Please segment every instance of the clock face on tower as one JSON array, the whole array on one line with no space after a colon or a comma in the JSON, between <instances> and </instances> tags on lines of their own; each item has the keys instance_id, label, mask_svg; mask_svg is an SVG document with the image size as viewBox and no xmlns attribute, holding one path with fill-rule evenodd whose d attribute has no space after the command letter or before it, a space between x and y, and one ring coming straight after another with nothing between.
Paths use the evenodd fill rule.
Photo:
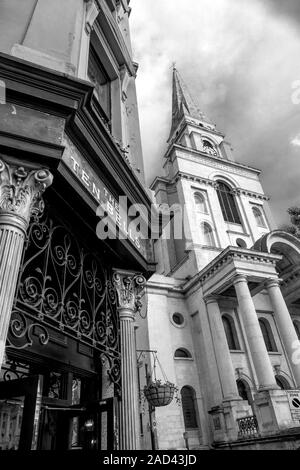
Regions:
<instances>
[{"instance_id":1,"label":"clock face on tower","mask_svg":"<svg viewBox=\"0 0 300 470\"><path fill-rule=\"evenodd\" d=\"M213 144L212 144L208 141L207 140L203 140L203 150L204 152L214 156L217 156L217 151Z\"/></svg>"}]
</instances>

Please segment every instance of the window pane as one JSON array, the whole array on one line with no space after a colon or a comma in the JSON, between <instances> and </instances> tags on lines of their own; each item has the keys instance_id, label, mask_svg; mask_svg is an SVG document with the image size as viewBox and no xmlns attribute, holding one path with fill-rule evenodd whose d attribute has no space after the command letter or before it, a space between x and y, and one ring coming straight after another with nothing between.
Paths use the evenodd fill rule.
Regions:
<instances>
[{"instance_id":1,"label":"window pane","mask_svg":"<svg viewBox=\"0 0 300 470\"><path fill-rule=\"evenodd\" d=\"M175 351L175 357L180 358L191 358L191 354L186 350L181 348Z\"/></svg>"},{"instance_id":2,"label":"window pane","mask_svg":"<svg viewBox=\"0 0 300 470\"><path fill-rule=\"evenodd\" d=\"M259 322L263 336L265 343L267 351L271 352L275 352L277 351L273 337L270 327L266 322L266 321L259 320Z\"/></svg>"},{"instance_id":3,"label":"window pane","mask_svg":"<svg viewBox=\"0 0 300 470\"><path fill-rule=\"evenodd\" d=\"M207 209L205 200L204 196L200 194L197 194L194 196L196 205L198 210L202 212L207 212Z\"/></svg>"},{"instance_id":4,"label":"window pane","mask_svg":"<svg viewBox=\"0 0 300 470\"><path fill-rule=\"evenodd\" d=\"M207 246L215 246L214 238L213 234L212 229L208 224L204 223L202 227L203 237L204 244Z\"/></svg>"},{"instance_id":5,"label":"window pane","mask_svg":"<svg viewBox=\"0 0 300 470\"><path fill-rule=\"evenodd\" d=\"M257 225L261 227L266 227L265 221L262 213L260 209L256 207L253 207L253 213L255 217Z\"/></svg>"},{"instance_id":6,"label":"window pane","mask_svg":"<svg viewBox=\"0 0 300 470\"><path fill-rule=\"evenodd\" d=\"M236 203L234 196L231 192L230 188L225 184L221 182L218 182L218 186L217 193L221 208L223 216L225 221L233 223L241 223Z\"/></svg>"},{"instance_id":7,"label":"window pane","mask_svg":"<svg viewBox=\"0 0 300 470\"><path fill-rule=\"evenodd\" d=\"M224 316L222 316L222 319L226 336L228 344L229 349L232 350L236 350L238 349L237 344L237 342L235 338L235 331L233 331L234 326L232 324L228 318Z\"/></svg>"},{"instance_id":8,"label":"window pane","mask_svg":"<svg viewBox=\"0 0 300 470\"><path fill-rule=\"evenodd\" d=\"M91 81L95 86L95 92L96 94L102 109L104 112L106 117L109 119L111 118L111 110L110 99L111 101L110 92L110 82L108 77L106 74L104 69L99 60L95 51L91 45L90 50L88 68L88 76Z\"/></svg>"},{"instance_id":9,"label":"window pane","mask_svg":"<svg viewBox=\"0 0 300 470\"><path fill-rule=\"evenodd\" d=\"M194 397L194 391L189 387L183 387L181 391L181 395L182 407L184 419L185 427L186 429L193 428L198 428L197 423L195 406Z\"/></svg>"},{"instance_id":10,"label":"window pane","mask_svg":"<svg viewBox=\"0 0 300 470\"><path fill-rule=\"evenodd\" d=\"M24 397L17 397L5 400L0 400L0 450L17 450L19 445L21 430L23 412L24 404Z\"/></svg>"}]
</instances>

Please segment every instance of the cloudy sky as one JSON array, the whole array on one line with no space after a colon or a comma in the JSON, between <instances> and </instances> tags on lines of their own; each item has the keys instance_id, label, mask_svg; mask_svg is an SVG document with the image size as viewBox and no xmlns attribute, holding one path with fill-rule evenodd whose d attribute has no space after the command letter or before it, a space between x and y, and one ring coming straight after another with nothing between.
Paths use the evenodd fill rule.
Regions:
<instances>
[{"instance_id":1,"label":"cloudy sky","mask_svg":"<svg viewBox=\"0 0 300 470\"><path fill-rule=\"evenodd\" d=\"M176 62L177 68L200 107L226 136L232 144L236 160L262 169L262 182L266 193L272 196L271 205L277 224L288 222L287 208L291 205L300 204L300 104L296 104L300 94L292 88L298 85L300 90L300 0L131 0L131 33L135 59L139 64L137 87L146 175L148 184L161 170L161 164L170 127L172 62ZM293 92L297 101L292 103Z\"/></svg>"}]
</instances>

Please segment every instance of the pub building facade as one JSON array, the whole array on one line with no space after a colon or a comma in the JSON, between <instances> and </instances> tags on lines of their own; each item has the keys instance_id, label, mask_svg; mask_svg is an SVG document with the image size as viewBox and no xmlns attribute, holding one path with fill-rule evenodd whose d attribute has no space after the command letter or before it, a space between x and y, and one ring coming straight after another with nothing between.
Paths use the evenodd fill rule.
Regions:
<instances>
[{"instance_id":1,"label":"pub building facade","mask_svg":"<svg viewBox=\"0 0 300 470\"><path fill-rule=\"evenodd\" d=\"M140 294L146 281L155 269L151 241L130 237L112 240L100 240L96 232L100 213L96 211L101 206L113 222L119 218L118 201L120 196L127 197L128 205L142 204L150 209L150 199L145 187L135 84L137 66L132 59L128 19L131 11L127 0L4 0L0 6L0 329L0 446L1 450L137 449L141 447L136 359L136 335L135 319L141 308Z\"/></svg>"}]
</instances>

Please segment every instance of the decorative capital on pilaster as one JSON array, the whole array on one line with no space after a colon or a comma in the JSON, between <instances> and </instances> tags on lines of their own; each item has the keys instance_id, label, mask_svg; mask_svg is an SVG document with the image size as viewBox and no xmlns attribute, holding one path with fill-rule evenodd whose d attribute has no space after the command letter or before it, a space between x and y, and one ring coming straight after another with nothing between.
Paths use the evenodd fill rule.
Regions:
<instances>
[{"instance_id":1,"label":"decorative capital on pilaster","mask_svg":"<svg viewBox=\"0 0 300 470\"><path fill-rule=\"evenodd\" d=\"M38 215L44 210L44 204L42 199L42 195L46 188L52 184L53 176L48 169L27 169L21 166L11 165L0 159L0 212L18 216L23 218L28 223L32 215Z\"/></svg>"},{"instance_id":2,"label":"decorative capital on pilaster","mask_svg":"<svg viewBox=\"0 0 300 470\"><path fill-rule=\"evenodd\" d=\"M204 300L206 305L213 303L218 303L217 298L212 295L210 295L204 298Z\"/></svg>"},{"instance_id":3,"label":"decorative capital on pilaster","mask_svg":"<svg viewBox=\"0 0 300 470\"><path fill-rule=\"evenodd\" d=\"M245 283L249 282L247 280L247 279L246 275L238 274L235 277L234 275L233 281L233 285L235 285L242 282Z\"/></svg>"},{"instance_id":4,"label":"decorative capital on pilaster","mask_svg":"<svg viewBox=\"0 0 300 470\"><path fill-rule=\"evenodd\" d=\"M267 289L273 287L280 287L280 284L282 280L278 278L271 278L267 280L266 280L264 284L264 285Z\"/></svg>"},{"instance_id":5,"label":"decorative capital on pilaster","mask_svg":"<svg viewBox=\"0 0 300 470\"><path fill-rule=\"evenodd\" d=\"M146 283L146 280L143 275L130 272L126 271L115 271L113 275L113 283L116 290L117 295L118 299L119 309L128 309L134 312L138 312L141 310L142 304L140 300L140 294L142 290Z\"/></svg>"}]
</instances>

